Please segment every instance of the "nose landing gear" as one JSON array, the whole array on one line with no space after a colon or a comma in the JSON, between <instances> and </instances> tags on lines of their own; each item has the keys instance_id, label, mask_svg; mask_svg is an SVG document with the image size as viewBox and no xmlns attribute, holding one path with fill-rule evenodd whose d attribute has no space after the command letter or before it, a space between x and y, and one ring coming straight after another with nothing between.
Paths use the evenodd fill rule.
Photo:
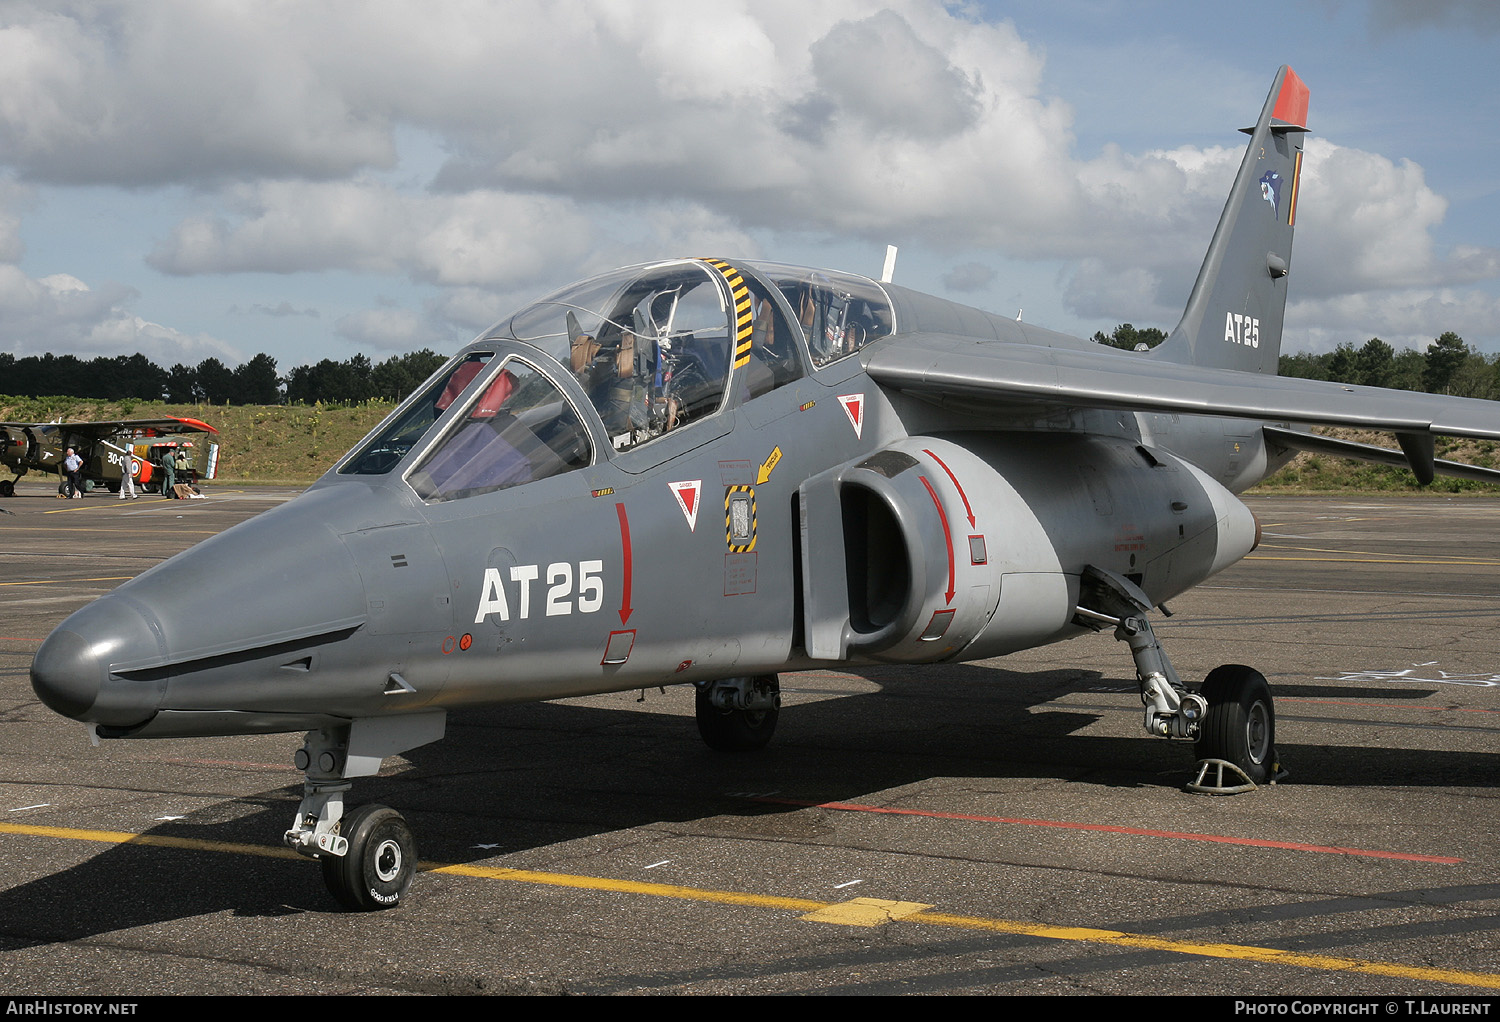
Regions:
<instances>
[{"instance_id":1,"label":"nose landing gear","mask_svg":"<svg viewBox=\"0 0 1500 1022\"><path fill-rule=\"evenodd\" d=\"M775 730L779 714L780 694L778 676L772 674L750 677L741 677L697 684L695 705L698 730L705 743L714 750L735 752L759 750L768 744Z\"/></svg>"},{"instance_id":2,"label":"nose landing gear","mask_svg":"<svg viewBox=\"0 0 1500 1022\"><path fill-rule=\"evenodd\" d=\"M1130 645L1141 687L1147 730L1154 735L1195 740L1200 767L1196 780L1187 789L1200 793L1225 794L1244 792L1286 777L1276 758L1274 705L1270 687L1261 673L1242 665L1223 665L1210 672L1198 693L1189 692L1172 667L1145 615L1153 608L1150 599L1132 581L1105 569L1089 566L1084 571L1081 597L1094 607L1076 606L1074 621L1097 629L1113 623L1116 637ZM1225 782L1225 771L1242 780Z\"/></svg>"},{"instance_id":3,"label":"nose landing gear","mask_svg":"<svg viewBox=\"0 0 1500 1022\"><path fill-rule=\"evenodd\" d=\"M294 761L305 776L304 795L292 828L285 833L284 841L298 853L319 860L326 887L341 906L352 911L371 911L395 907L407 893L419 864L413 832L399 812L386 806L371 803L344 815L344 795L351 787L350 778L377 774L384 758L441 739L445 728L445 713L439 711L409 715L352 720L348 725L329 726L309 732Z\"/></svg>"}]
</instances>

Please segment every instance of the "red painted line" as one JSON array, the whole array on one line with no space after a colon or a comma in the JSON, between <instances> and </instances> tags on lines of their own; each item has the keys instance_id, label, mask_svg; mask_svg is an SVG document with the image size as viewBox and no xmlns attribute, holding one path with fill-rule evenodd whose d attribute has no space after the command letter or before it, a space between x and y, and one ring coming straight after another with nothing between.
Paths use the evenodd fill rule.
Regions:
<instances>
[{"instance_id":1,"label":"red painted line","mask_svg":"<svg viewBox=\"0 0 1500 1022\"><path fill-rule=\"evenodd\" d=\"M944 533L947 550L948 576L948 589L946 593L946 603L951 604L956 591L955 586L955 559L949 524L940 500L929 480L924 476L919 476L936 506Z\"/></svg>"},{"instance_id":2,"label":"red painted line","mask_svg":"<svg viewBox=\"0 0 1500 1022\"><path fill-rule=\"evenodd\" d=\"M633 610L631 606L632 580L632 551L627 514L622 502L616 504L621 537L623 568L623 577L621 607L619 612L622 625L627 622Z\"/></svg>"},{"instance_id":3,"label":"red painted line","mask_svg":"<svg viewBox=\"0 0 1500 1022\"><path fill-rule=\"evenodd\" d=\"M16 637L0 637L0 641L29 642L39 642L43 640L35 638Z\"/></svg>"},{"instance_id":4,"label":"red painted line","mask_svg":"<svg viewBox=\"0 0 1500 1022\"><path fill-rule=\"evenodd\" d=\"M961 485L952 471L935 453L925 448L924 453L931 457L946 473L959 493L965 507L970 527L975 527L976 521L965 493Z\"/></svg>"},{"instance_id":5,"label":"red painted line","mask_svg":"<svg viewBox=\"0 0 1500 1022\"><path fill-rule=\"evenodd\" d=\"M753 801L845 811L866 812L979 822L997 823L1144 836L1227 844L1443 864L1459 864L1466 861L1460 858L1380 851L1282 841L1156 830L1110 825L987 816L882 807L842 802L817 802L759 796L752 796Z\"/></svg>"}]
</instances>

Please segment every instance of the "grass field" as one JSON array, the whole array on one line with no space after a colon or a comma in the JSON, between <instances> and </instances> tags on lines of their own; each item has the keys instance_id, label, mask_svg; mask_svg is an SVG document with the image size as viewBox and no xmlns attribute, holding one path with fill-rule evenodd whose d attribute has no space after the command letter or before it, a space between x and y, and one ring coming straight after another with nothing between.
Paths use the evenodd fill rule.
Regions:
<instances>
[{"instance_id":1,"label":"grass field","mask_svg":"<svg viewBox=\"0 0 1500 1022\"><path fill-rule=\"evenodd\" d=\"M214 441L220 444L219 479L224 482L306 484L316 479L381 421L395 405L388 402L369 402L354 406L255 406L173 405L157 402L107 402L68 398L0 398L0 422L79 421L184 416L202 420L220 430ZM1408 470L1305 453L1257 487L1255 492L1296 493L1358 492L1500 493L1498 486L1440 477L1429 487L1419 487ZM1437 443L1437 457L1494 468L1500 460L1500 447L1495 442L1440 438ZM1346 430L1327 430L1329 435L1394 448L1393 438L1376 433Z\"/></svg>"},{"instance_id":2,"label":"grass field","mask_svg":"<svg viewBox=\"0 0 1500 1022\"><path fill-rule=\"evenodd\" d=\"M146 402L107 402L65 398L21 399L0 397L0 420L16 422L71 421L98 421L122 418L190 417L202 420L220 431L212 440L220 445L218 480L225 482L304 484L314 481L394 408L391 402L372 402L354 406L224 406Z\"/></svg>"}]
</instances>

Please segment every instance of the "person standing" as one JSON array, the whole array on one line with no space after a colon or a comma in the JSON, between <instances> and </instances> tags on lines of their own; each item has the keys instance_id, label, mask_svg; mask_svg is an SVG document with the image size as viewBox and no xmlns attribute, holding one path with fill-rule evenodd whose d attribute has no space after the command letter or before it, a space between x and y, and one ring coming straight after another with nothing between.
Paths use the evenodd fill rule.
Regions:
<instances>
[{"instance_id":1,"label":"person standing","mask_svg":"<svg viewBox=\"0 0 1500 1022\"><path fill-rule=\"evenodd\" d=\"M178 481L192 486L196 483L192 460L185 448L179 447L177 451L176 462Z\"/></svg>"},{"instance_id":2,"label":"person standing","mask_svg":"<svg viewBox=\"0 0 1500 1022\"><path fill-rule=\"evenodd\" d=\"M122 461L122 481L119 496L119 500L132 499L136 499L139 495L135 492L133 477L136 465L135 457L132 445L127 444L124 449Z\"/></svg>"},{"instance_id":3,"label":"person standing","mask_svg":"<svg viewBox=\"0 0 1500 1022\"><path fill-rule=\"evenodd\" d=\"M175 498L175 452L169 448L162 459L162 465L164 473L162 485L162 495L168 498Z\"/></svg>"},{"instance_id":4,"label":"person standing","mask_svg":"<svg viewBox=\"0 0 1500 1022\"><path fill-rule=\"evenodd\" d=\"M63 466L67 474L66 496L75 499L82 499L82 485L81 472L83 461L76 453L74 448L67 448Z\"/></svg>"}]
</instances>

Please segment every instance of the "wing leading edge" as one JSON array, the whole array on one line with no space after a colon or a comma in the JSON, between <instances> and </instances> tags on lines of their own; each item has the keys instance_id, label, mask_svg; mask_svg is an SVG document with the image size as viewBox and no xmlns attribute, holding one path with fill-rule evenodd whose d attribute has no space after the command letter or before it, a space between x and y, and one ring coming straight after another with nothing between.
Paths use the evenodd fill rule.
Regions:
<instances>
[{"instance_id":1,"label":"wing leading edge","mask_svg":"<svg viewBox=\"0 0 1500 1022\"><path fill-rule=\"evenodd\" d=\"M1274 376L1217 367L1162 362L1104 347L1074 349L931 335L879 347L865 357L870 378L887 388L938 403L1019 415L1090 408L1263 420L1270 423L1353 427L1395 433L1405 455L1347 442L1337 445L1341 456L1385 461L1390 454L1406 459L1422 481L1430 481L1433 437L1448 436L1500 440L1500 406L1497 402ZM1281 429L1271 438L1284 446L1330 452L1331 444L1302 439L1310 435Z\"/></svg>"},{"instance_id":2,"label":"wing leading edge","mask_svg":"<svg viewBox=\"0 0 1500 1022\"><path fill-rule=\"evenodd\" d=\"M77 435L101 439L124 433L145 434L149 431L176 434L203 432L217 434L218 430L205 422L190 417L163 417L152 419L119 420L88 422L69 422L47 423L26 422L4 423L0 425L21 428L34 428L40 426L53 426Z\"/></svg>"}]
</instances>

